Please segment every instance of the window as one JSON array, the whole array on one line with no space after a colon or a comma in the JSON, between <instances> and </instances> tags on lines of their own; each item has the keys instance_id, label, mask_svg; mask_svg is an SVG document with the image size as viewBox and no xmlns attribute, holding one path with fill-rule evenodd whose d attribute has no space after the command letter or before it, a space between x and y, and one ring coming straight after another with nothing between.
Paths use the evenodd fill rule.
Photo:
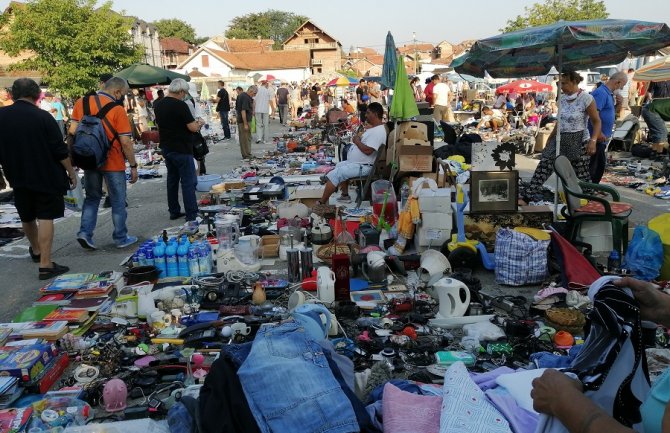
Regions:
<instances>
[{"instance_id":1,"label":"window","mask_svg":"<svg viewBox=\"0 0 670 433\"><path fill-rule=\"evenodd\" d=\"M207 55L202 55L201 57L202 67L209 67L209 56Z\"/></svg>"},{"instance_id":2,"label":"window","mask_svg":"<svg viewBox=\"0 0 670 433\"><path fill-rule=\"evenodd\" d=\"M314 41L314 43L318 44L319 43L319 39L317 37Z\"/></svg>"},{"instance_id":3,"label":"window","mask_svg":"<svg viewBox=\"0 0 670 433\"><path fill-rule=\"evenodd\" d=\"M317 73L322 73L322 68L318 67L320 68L317 68Z\"/></svg>"},{"instance_id":4,"label":"window","mask_svg":"<svg viewBox=\"0 0 670 433\"><path fill-rule=\"evenodd\" d=\"M309 40L308 39L304 39L304 44L308 44L309 42Z\"/></svg>"}]
</instances>

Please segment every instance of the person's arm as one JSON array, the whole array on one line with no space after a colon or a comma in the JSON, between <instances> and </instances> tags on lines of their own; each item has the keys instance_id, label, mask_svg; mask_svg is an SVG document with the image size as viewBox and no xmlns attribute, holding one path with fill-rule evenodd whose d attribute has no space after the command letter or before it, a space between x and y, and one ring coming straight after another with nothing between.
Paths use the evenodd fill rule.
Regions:
<instances>
[{"instance_id":1,"label":"person's arm","mask_svg":"<svg viewBox=\"0 0 670 433\"><path fill-rule=\"evenodd\" d=\"M247 112L246 110L242 110L241 112L241 116L244 128L244 130L249 130L249 125L247 117Z\"/></svg>"},{"instance_id":2,"label":"person's arm","mask_svg":"<svg viewBox=\"0 0 670 433\"><path fill-rule=\"evenodd\" d=\"M624 426L606 413L592 401L582 393L582 386L580 382L567 376L563 373L553 369L547 369L540 377L533 380L531 395L533 399L533 406L536 411L554 416L560 420L570 433L594 433L598 432L619 433L634 433L634 430Z\"/></svg>"},{"instance_id":3,"label":"person's arm","mask_svg":"<svg viewBox=\"0 0 670 433\"><path fill-rule=\"evenodd\" d=\"M599 137L601 132L601 122L598 111L595 101L592 101L587 108L587 113L591 122L592 126L592 132L591 137L587 145L586 150L587 155L594 155L596 152L596 147L597 137Z\"/></svg>"},{"instance_id":4,"label":"person's arm","mask_svg":"<svg viewBox=\"0 0 670 433\"><path fill-rule=\"evenodd\" d=\"M67 172L70 184L70 190L74 190L77 184L78 178L74 169L72 165L70 157L69 156L64 159L60 160L60 162ZM1 179L1 174L0 177Z\"/></svg>"},{"instance_id":5,"label":"person's arm","mask_svg":"<svg viewBox=\"0 0 670 433\"><path fill-rule=\"evenodd\" d=\"M364 144L364 138L367 138L364 133L363 136L355 135L352 140L353 144L357 146L360 151L366 155L370 155L376 151L375 149Z\"/></svg>"},{"instance_id":6,"label":"person's arm","mask_svg":"<svg viewBox=\"0 0 670 433\"><path fill-rule=\"evenodd\" d=\"M194 133L199 131L203 125L204 123L201 119L197 119L185 125L189 131Z\"/></svg>"},{"instance_id":7,"label":"person's arm","mask_svg":"<svg viewBox=\"0 0 670 433\"><path fill-rule=\"evenodd\" d=\"M138 180L138 175L137 164L136 160L132 141L130 136L126 135L119 135L119 142L121 146L122 152L129 164L131 169L131 176L130 183L133 184Z\"/></svg>"},{"instance_id":8,"label":"person's arm","mask_svg":"<svg viewBox=\"0 0 670 433\"><path fill-rule=\"evenodd\" d=\"M3 172L1 166L0 169L0 190L3 190L7 188L7 186L6 182L4 178Z\"/></svg>"},{"instance_id":9,"label":"person's arm","mask_svg":"<svg viewBox=\"0 0 670 433\"><path fill-rule=\"evenodd\" d=\"M639 304L642 319L651 321L662 325L666 327L670 327L670 296L664 292L660 290L658 286L652 283L638 280L630 277L627 277L614 281L613 284L619 287L626 288L630 288Z\"/></svg>"}]
</instances>

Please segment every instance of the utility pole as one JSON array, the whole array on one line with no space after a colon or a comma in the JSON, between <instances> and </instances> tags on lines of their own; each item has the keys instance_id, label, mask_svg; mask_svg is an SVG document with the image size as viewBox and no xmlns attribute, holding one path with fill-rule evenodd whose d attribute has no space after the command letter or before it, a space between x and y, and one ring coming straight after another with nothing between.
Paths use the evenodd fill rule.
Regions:
<instances>
[{"instance_id":1,"label":"utility pole","mask_svg":"<svg viewBox=\"0 0 670 433\"><path fill-rule=\"evenodd\" d=\"M413 32L414 54L414 70L415 76L418 72L417 65L417 51L416 38L416 34L417 33Z\"/></svg>"}]
</instances>

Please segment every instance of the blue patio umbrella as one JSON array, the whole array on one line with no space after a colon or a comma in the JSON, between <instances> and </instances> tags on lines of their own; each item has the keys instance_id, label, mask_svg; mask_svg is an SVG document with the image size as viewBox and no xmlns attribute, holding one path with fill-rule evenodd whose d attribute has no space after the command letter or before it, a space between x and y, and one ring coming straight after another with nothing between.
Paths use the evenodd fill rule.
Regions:
<instances>
[{"instance_id":1,"label":"blue patio umbrella","mask_svg":"<svg viewBox=\"0 0 670 433\"><path fill-rule=\"evenodd\" d=\"M382 73L381 78L382 90L387 89L391 89L395 88L397 63L397 56L395 43L390 30L387 34L386 39Z\"/></svg>"}]
</instances>

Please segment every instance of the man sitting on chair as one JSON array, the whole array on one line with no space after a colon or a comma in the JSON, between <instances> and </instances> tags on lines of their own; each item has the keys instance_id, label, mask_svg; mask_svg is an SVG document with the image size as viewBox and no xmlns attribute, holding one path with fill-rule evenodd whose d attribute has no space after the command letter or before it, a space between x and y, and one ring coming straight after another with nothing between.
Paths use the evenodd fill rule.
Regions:
<instances>
[{"instance_id":1,"label":"man sitting on chair","mask_svg":"<svg viewBox=\"0 0 670 433\"><path fill-rule=\"evenodd\" d=\"M341 194L337 201L343 203L350 203L351 199L348 193L349 179L366 176L373 170L378 150L386 141L387 131L382 121L383 115L383 108L380 103L374 102L367 107L366 116L367 126L362 136L355 135L348 151L346 160L336 164L335 168L323 177L325 181L325 189L320 203L327 204L331 196L341 184Z\"/></svg>"}]
</instances>

